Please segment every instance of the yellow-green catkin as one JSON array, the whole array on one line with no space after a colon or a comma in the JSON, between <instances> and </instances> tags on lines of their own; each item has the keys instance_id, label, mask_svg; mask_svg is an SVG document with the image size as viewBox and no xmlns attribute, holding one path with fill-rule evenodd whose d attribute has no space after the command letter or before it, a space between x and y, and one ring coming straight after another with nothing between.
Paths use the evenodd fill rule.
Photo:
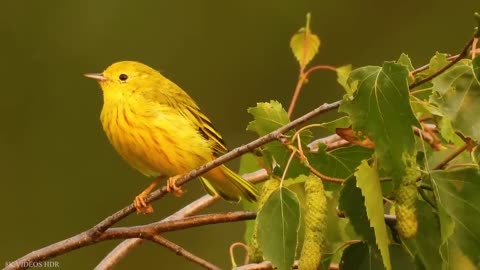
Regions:
<instances>
[{"instance_id":1,"label":"yellow-green catkin","mask_svg":"<svg viewBox=\"0 0 480 270\"><path fill-rule=\"evenodd\" d=\"M260 196L258 200L258 209L261 209L273 191L279 188L280 182L279 180L273 178L266 181L263 186L261 192ZM258 242L258 222L259 221L255 220L254 230L252 235L252 239L250 249L250 262L259 262L263 261L263 254L259 247Z\"/></svg>"},{"instance_id":2,"label":"yellow-green catkin","mask_svg":"<svg viewBox=\"0 0 480 270\"><path fill-rule=\"evenodd\" d=\"M413 166L407 166L406 173L401 183L396 192L395 201L395 212L397 220L396 228L400 236L404 238L410 238L415 236L418 228L418 224L416 214L416 209L415 205L417 198L417 192L416 181L420 175L417 169Z\"/></svg>"},{"instance_id":3,"label":"yellow-green catkin","mask_svg":"<svg viewBox=\"0 0 480 270\"><path fill-rule=\"evenodd\" d=\"M299 264L299 269L306 270L314 270L319 269L323 250L323 245L325 241L327 226L327 204L326 197L321 179L320 179L312 175L305 181L305 191L306 195L305 204L305 219L304 217L305 227L304 239Z\"/></svg>"}]
</instances>

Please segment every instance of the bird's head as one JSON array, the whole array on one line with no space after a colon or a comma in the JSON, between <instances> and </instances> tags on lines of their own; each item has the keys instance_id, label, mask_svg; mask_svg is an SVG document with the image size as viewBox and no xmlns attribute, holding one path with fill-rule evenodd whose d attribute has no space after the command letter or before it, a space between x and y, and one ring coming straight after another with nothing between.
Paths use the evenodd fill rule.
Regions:
<instances>
[{"instance_id":1,"label":"bird's head","mask_svg":"<svg viewBox=\"0 0 480 270\"><path fill-rule=\"evenodd\" d=\"M132 61L120 61L122 62L117 62L111 65L101 73L91 73L85 74L86 77L94 79L98 81L102 89L106 95L119 95L130 94L137 91L142 91L143 88L152 82L157 81L163 77L155 70L148 66L138 62Z\"/></svg>"}]
</instances>

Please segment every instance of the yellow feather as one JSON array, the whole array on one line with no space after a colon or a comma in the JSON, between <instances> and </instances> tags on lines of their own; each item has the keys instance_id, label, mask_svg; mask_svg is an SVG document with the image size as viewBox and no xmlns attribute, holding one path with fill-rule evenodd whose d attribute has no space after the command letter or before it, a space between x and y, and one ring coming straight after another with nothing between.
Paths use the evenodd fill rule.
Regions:
<instances>
[{"instance_id":1,"label":"yellow feather","mask_svg":"<svg viewBox=\"0 0 480 270\"><path fill-rule=\"evenodd\" d=\"M169 177L184 174L204 164L227 151L221 135L216 131L208 118L186 92L155 70L141 63L130 61L123 61L111 65L101 74L90 74L86 76L99 80L104 96L104 104L101 115L101 121L105 132L111 143L120 155L133 167L142 173L150 177L165 176ZM209 193L219 195L230 201L238 201L241 197L251 200L255 200L257 196L256 188L223 165L208 172L204 175L204 185Z\"/></svg>"}]
</instances>

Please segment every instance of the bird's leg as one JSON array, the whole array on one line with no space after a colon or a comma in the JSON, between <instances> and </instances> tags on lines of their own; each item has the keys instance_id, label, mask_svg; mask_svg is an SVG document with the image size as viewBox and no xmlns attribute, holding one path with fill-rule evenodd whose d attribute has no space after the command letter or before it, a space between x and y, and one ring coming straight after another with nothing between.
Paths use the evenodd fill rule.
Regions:
<instances>
[{"instance_id":1,"label":"bird's leg","mask_svg":"<svg viewBox=\"0 0 480 270\"><path fill-rule=\"evenodd\" d=\"M153 213L153 208L150 203L145 202L145 199L158 184L161 180L163 178L159 177L158 177L143 191L138 195L135 198L133 203L137 211L137 213L148 214Z\"/></svg>"},{"instance_id":2,"label":"bird's leg","mask_svg":"<svg viewBox=\"0 0 480 270\"><path fill-rule=\"evenodd\" d=\"M176 180L182 175L175 175L177 176L170 177L167 181L167 191L169 192L173 192L175 196L179 197L183 195L183 193L184 193L182 189L175 184Z\"/></svg>"}]
</instances>

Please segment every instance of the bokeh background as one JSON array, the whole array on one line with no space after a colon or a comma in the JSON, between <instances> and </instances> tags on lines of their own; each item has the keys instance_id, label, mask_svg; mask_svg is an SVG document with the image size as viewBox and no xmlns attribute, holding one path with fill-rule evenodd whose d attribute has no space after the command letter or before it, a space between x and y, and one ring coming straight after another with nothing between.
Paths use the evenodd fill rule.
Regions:
<instances>
[{"instance_id":1,"label":"bokeh background","mask_svg":"<svg viewBox=\"0 0 480 270\"><path fill-rule=\"evenodd\" d=\"M1 1L0 16L0 201L2 216L0 224L0 266L33 250L81 232L132 201L133 197L147 186L149 181L124 163L109 144L101 128L99 117L102 104L102 93L96 83L81 76L87 72L100 72L111 63L121 60L138 60L158 69L185 89L210 117L231 148L255 138L245 130L250 117L245 110L260 101L279 100L287 108L298 74L298 66L289 48L289 38L304 24L307 11L312 13L311 29L321 37L322 45L314 64L345 65L379 65L386 60L394 60L403 52L408 53L416 67L424 65L437 50L454 53L460 50L472 32L474 10L480 11L478 0L385 1L381 0L303 1L128 1L122 0L88 1ZM244 225L237 223L210 226L166 234L167 238L226 269L230 268L228 248L231 243L242 240ZM116 269L198 269L198 267L162 247L147 243L128 255ZM298 116L322 103L339 99L343 95L332 72L314 73L301 96L294 115ZM92 269L119 241L111 241L84 248L56 258L62 269ZM156 220L174 211L204 193L197 182L186 185L187 194L181 198L170 196L154 205L157 211L149 217L133 215L120 224L142 224ZM220 202L212 211L224 211L239 208Z\"/></svg>"}]
</instances>

